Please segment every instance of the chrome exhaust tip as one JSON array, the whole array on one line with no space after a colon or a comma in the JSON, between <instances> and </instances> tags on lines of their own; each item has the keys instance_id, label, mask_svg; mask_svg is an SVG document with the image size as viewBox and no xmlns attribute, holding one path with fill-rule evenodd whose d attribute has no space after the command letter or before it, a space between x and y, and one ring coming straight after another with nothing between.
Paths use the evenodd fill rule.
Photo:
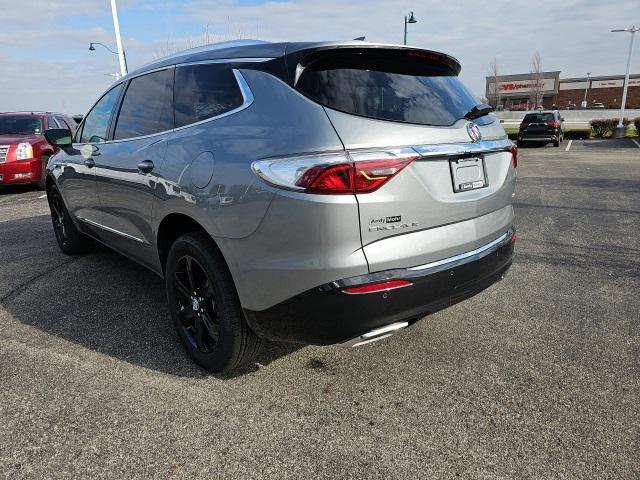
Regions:
<instances>
[{"instance_id":1,"label":"chrome exhaust tip","mask_svg":"<svg viewBox=\"0 0 640 480\"><path fill-rule=\"evenodd\" d=\"M398 331L409 326L409 322L405 321L390 324L382 327L377 328L361 335L344 343L345 346L352 347L356 347L377 341L389 337Z\"/></svg>"}]
</instances>

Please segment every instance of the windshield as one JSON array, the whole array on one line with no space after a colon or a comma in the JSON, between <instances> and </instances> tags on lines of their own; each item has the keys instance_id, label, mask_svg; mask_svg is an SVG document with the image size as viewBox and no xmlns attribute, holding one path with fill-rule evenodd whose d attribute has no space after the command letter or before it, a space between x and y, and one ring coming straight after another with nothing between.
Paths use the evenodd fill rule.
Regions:
<instances>
[{"instance_id":1,"label":"windshield","mask_svg":"<svg viewBox=\"0 0 640 480\"><path fill-rule=\"evenodd\" d=\"M0 116L0 135L7 135L11 134L26 135L41 134L43 131L41 119L30 116Z\"/></svg>"}]
</instances>

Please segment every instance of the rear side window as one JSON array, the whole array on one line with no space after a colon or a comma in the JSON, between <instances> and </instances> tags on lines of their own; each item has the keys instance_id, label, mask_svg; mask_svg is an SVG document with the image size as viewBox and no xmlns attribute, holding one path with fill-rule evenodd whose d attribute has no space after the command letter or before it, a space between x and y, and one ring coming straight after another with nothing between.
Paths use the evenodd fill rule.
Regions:
<instances>
[{"instance_id":1,"label":"rear side window","mask_svg":"<svg viewBox=\"0 0 640 480\"><path fill-rule=\"evenodd\" d=\"M356 55L335 53L320 58L306 67L296 83L296 88L304 94L327 107L348 113L376 119L425 125L448 126L462 118L480 101L464 87L454 72L435 58L410 57L404 50L382 55L374 53ZM486 116L476 119L476 123L487 123L493 121L492 117Z\"/></svg>"},{"instance_id":2,"label":"rear side window","mask_svg":"<svg viewBox=\"0 0 640 480\"><path fill-rule=\"evenodd\" d=\"M528 114L524 117L523 122L529 123L548 122L555 120L553 113L536 113L532 114Z\"/></svg>"},{"instance_id":3,"label":"rear side window","mask_svg":"<svg viewBox=\"0 0 640 480\"><path fill-rule=\"evenodd\" d=\"M142 136L174 129L173 106L173 69L167 69L133 78L126 91L115 128L114 139L123 139Z\"/></svg>"},{"instance_id":4,"label":"rear side window","mask_svg":"<svg viewBox=\"0 0 640 480\"><path fill-rule=\"evenodd\" d=\"M184 126L221 115L241 106L244 101L243 96L231 67L224 64L213 64L206 64L177 66L175 76L175 113L176 127Z\"/></svg>"}]
</instances>

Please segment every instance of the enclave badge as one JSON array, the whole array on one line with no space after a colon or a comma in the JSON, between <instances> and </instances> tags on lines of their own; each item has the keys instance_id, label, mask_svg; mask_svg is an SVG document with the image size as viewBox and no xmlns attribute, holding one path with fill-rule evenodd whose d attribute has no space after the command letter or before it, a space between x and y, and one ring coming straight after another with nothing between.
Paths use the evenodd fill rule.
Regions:
<instances>
[{"instance_id":1,"label":"enclave badge","mask_svg":"<svg viewBox=\"0 0 640 480\"><path fill-rule=\"evenodd\" d=\"M472 142L476 143L480 141L482 139L482 135L478 125L472 122L469 122L466 126L468 134Z\"/></svg>"}]
</instances>

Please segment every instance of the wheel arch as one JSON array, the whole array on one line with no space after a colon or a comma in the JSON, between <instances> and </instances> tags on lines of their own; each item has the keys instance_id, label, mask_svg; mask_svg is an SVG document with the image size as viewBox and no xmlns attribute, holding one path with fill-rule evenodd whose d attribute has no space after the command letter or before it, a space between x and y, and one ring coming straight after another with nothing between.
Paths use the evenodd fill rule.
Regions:
<instances>
[{"instance_id":1,"label":"wheel arch","mask_svg":"<svg viewBox=\"0 0 640 480\"><path fill-rule=\"evenodd\" d=\"M163 275L165 274L166 268L166 262L170 248L174 241L182 235L192 232L202 232L206 234L215 248L215 253L218 254L228 268L228 264L217 243L202 225L191 217L182 213L170 213L163 218L158 227L156 245L157 243L157 251Z\"/></svg>"}]
</instances>

